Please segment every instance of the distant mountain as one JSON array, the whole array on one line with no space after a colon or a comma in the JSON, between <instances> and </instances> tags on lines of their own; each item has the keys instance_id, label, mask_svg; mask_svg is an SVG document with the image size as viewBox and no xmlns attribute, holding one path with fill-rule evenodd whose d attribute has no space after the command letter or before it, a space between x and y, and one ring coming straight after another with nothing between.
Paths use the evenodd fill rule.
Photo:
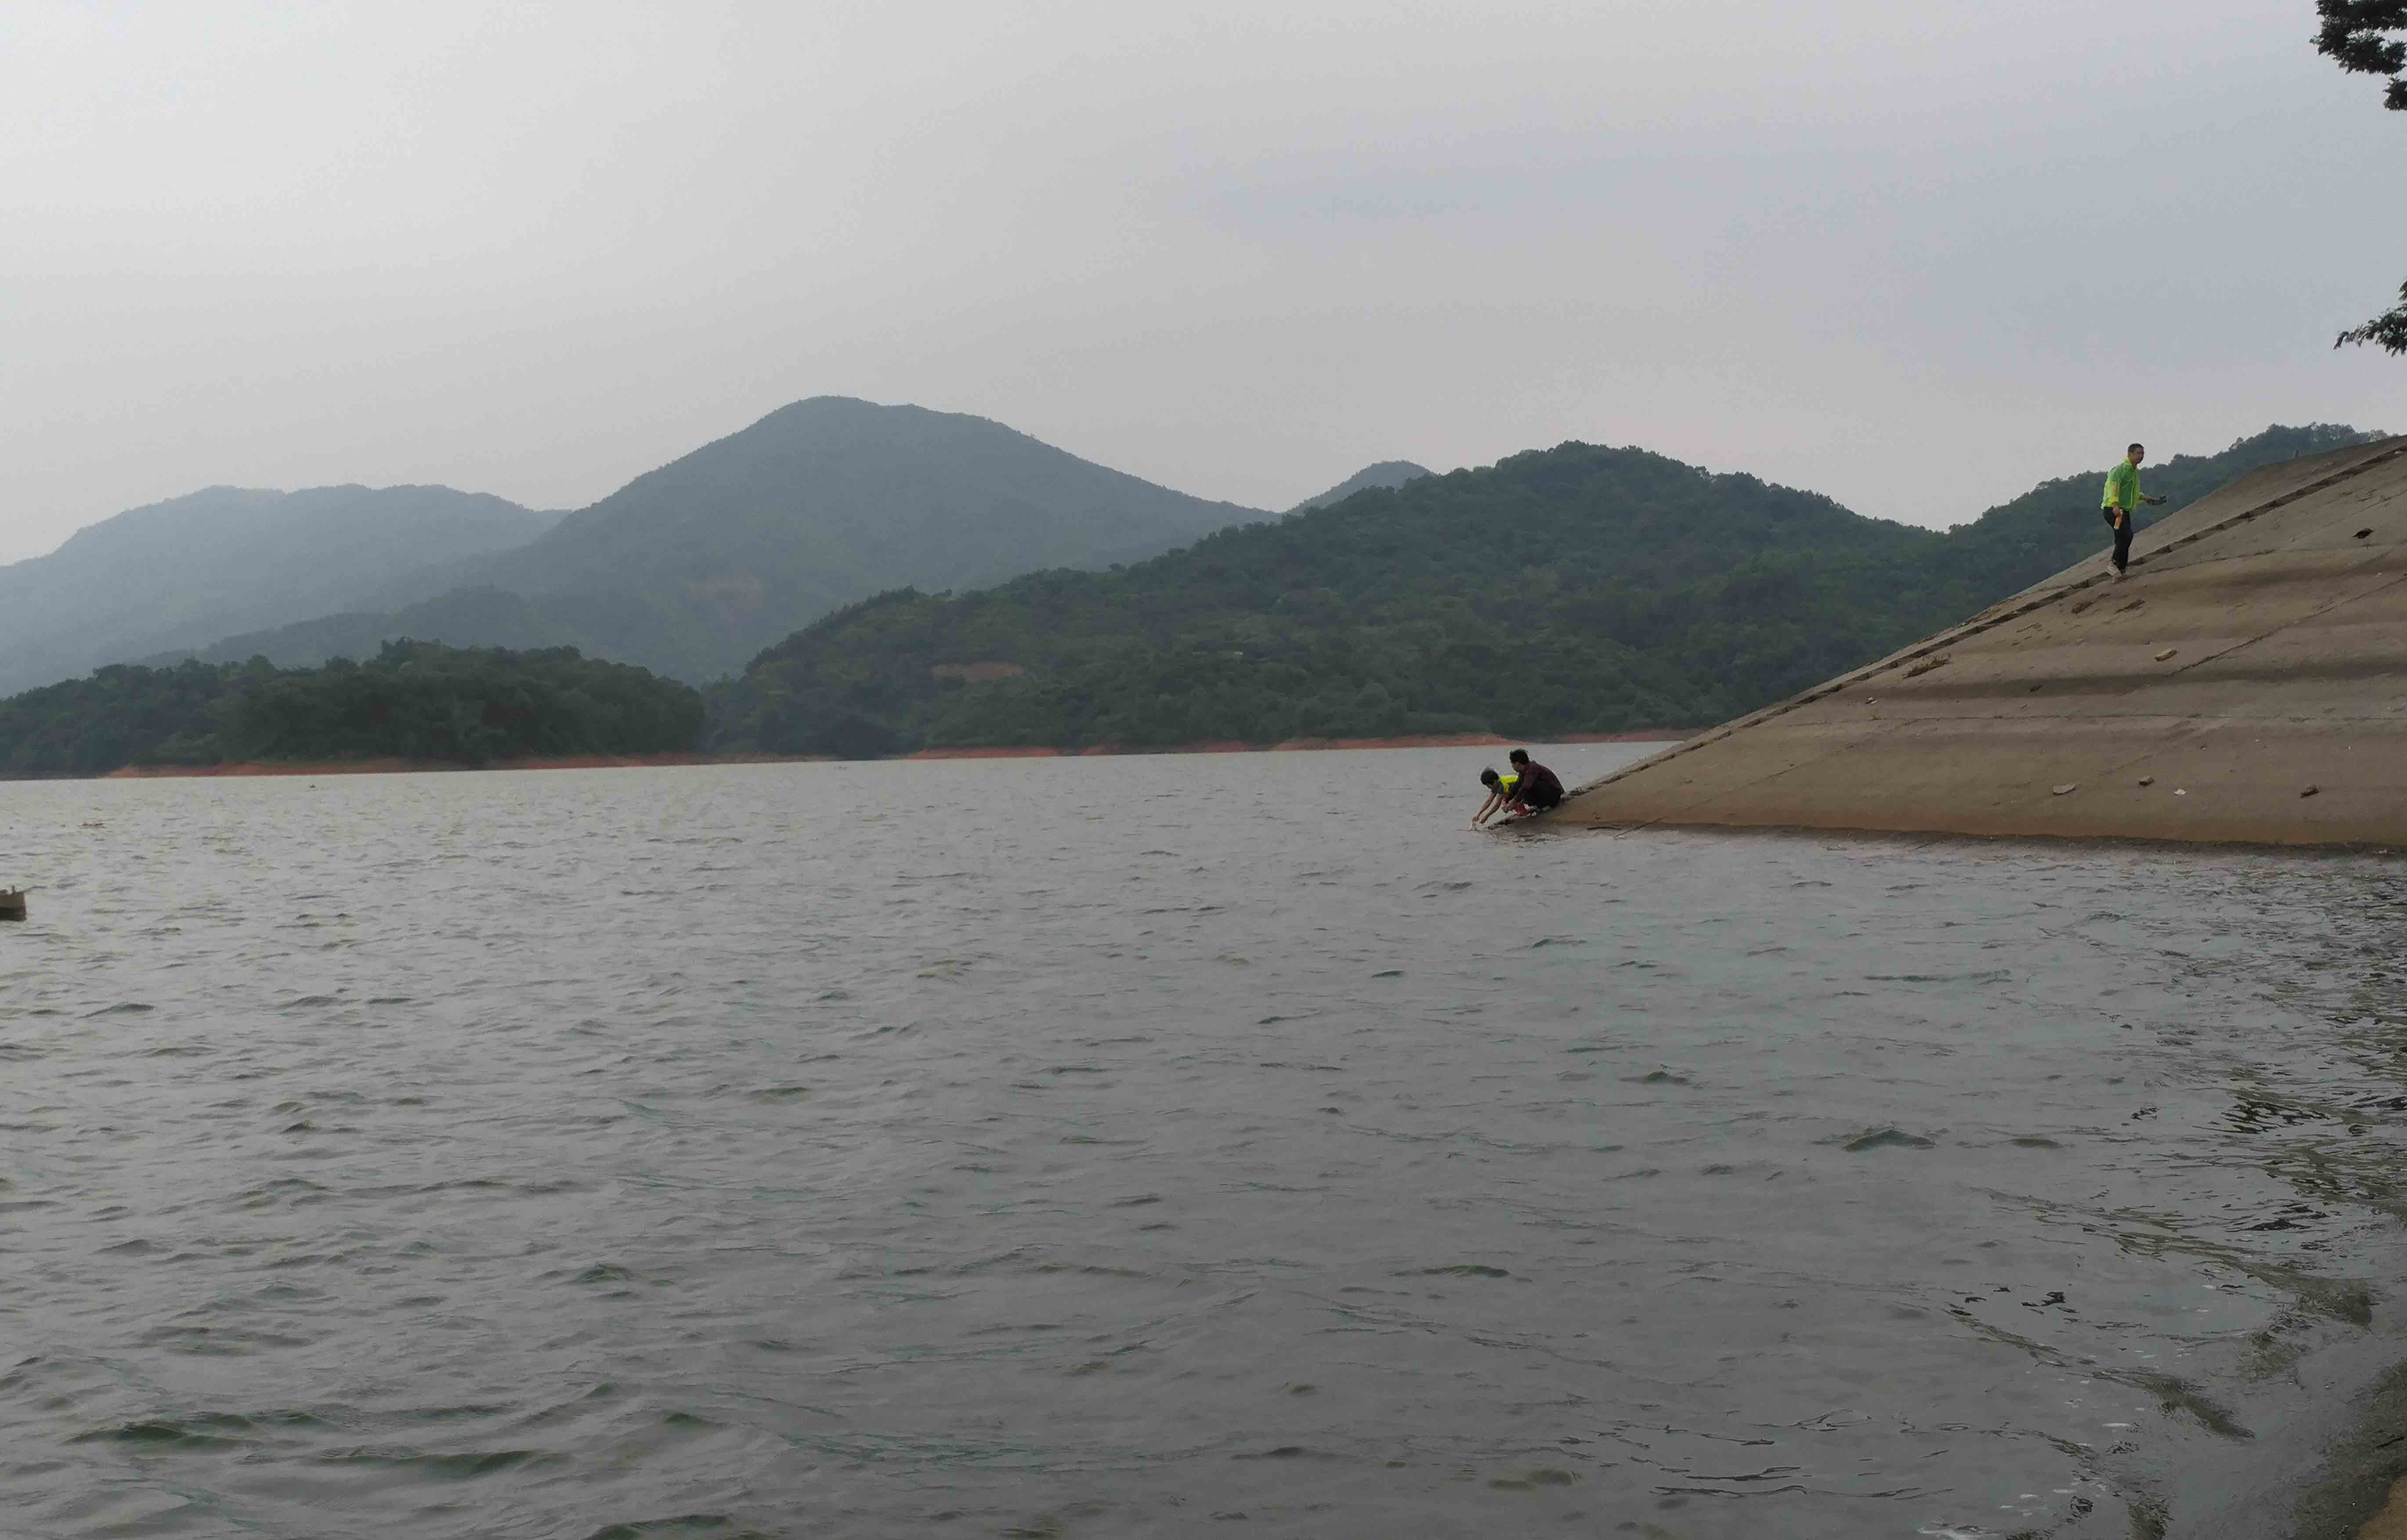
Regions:
<instances>
[{"instance_id":1,"label":"distant mountain","mask_svg":"<svg viewBox=\"0 0 2407 1540\"><path fill-rule=\"evenodd\" d=\"M838 606L898 586L940 590L990 583L1035 567L1099 568L1145 559L1231 524L1271 517L1260 510L1195 498L1090 463L984 418L823 396L797 403L636 479L514 551L463 561L385 585L354 611L255 635L212 637L205 657L239 657L247 647L290 665L318 662L325 646L356 655L400 635L460 645L571 646L694 681L733 673L762 649Z\"/></svg>"},{"instance_id":2,"label":"distant mountain","mask_svg":"<svg viewBox=\"0 0 2407 1540\"><path fill-rule=\"evenodd\" d=\"M80 531L51 554L0 566L0 695L82 673L100 664L206 644L229 633L273 626L351 606L409 571L523 546L556 519L494 497L430 485L374 489L353 485L283 492L220 487L124 512Z\"/></svg>"},{"instance_id":3,"label":"distant mountain","mask_svg":"<svg viewBox=\"0 0 2407 1540\"><path fill-rule=\"evenodd\" d=\"M1374 489L1391 489L1433 473L1413 462L1398 460L1373 463L1335 486L1288 509L1289 515L1303 512L1336 504L1360 492Z\"/></svg>"},{"instance_id":4,"label":"distant mountain","mask_svg":"<svg viewBox=\"0 0 2407 1540\"><path fill-rule=\"evenodd\" d=\"M1354 496L1331 506L1211 535L1189 548L1110 574L1044 572L959 597L897 592L849 608L786 639L712 697L712 747L871 756L933 747L1163 745L1489 731L1519 736L1712 723L1765 705L1966 617L2108 544L2097 509L2103 465L2057 481L1946 533L1859 517L1823 496L1699 468L1642 450L1572 444ZM2146 470L2144 486L2172 511L2252 468L2364 438L2352 429L2274 428L2210 457L2182 456Z\"/></svg>"}]
</instances>

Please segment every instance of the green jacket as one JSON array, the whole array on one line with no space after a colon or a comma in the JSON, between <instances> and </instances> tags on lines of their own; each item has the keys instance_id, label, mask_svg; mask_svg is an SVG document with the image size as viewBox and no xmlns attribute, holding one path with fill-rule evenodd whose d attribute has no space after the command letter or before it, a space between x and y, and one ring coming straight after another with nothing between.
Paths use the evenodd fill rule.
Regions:
<instances>
[{"instance_id":1,"label":"green jacket","mask_svg":"<svg viewBox=\"0 0 2407 1540\"><path fill-rule=\"evenodd\" d=\"M2107 474L2101 507L2133 510L2141 500L2139 468L2127 458L2117 463Z\"/></svg>"}]
</instances>

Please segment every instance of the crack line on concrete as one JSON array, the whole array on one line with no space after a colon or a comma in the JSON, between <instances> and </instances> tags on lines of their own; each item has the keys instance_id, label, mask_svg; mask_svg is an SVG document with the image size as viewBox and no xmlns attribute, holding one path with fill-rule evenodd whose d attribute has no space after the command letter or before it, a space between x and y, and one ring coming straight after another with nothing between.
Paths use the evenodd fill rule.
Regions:
<instances>
[{"instance_id":1,"label":"crack line on concrete","mask_svg":"<svg viewBox=\"0 0 2407 1540\"><path fill-rule=\"evenodd\" d=\"M2402 575L2356 594L2322 605L2301 615L2274 626L2258 635L2247 637L2214 653L2208 654L2172 671L2175 675L2209 663L2336 610L2376 595L2407 581L2407 575Z\"/></svg>"},{"instance_id":2,"label":"crack line on concrete","mask_svg":"<svg viewBox=\"0 0 2407 1540\"><path fill-rule=\"evenodd\" d=\"M1885 724L1861 737L1787 765L1750 781L1714 792L1674 812L1616 828L1615 837L1618 838L1658 825L1677 820L1681 815L1705 806L1717 799L1747 791L1793 773L1797 770L1842 753L1850 752L1874 738L1889 734L1908 723L1901 721Z\"/></svg>"}]
</instances>

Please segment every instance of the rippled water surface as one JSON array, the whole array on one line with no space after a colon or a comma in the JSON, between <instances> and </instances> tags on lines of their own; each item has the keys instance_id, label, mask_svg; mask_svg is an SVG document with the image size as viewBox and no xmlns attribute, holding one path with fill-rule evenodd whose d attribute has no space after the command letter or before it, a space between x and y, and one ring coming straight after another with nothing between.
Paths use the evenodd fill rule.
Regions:
<instances>
[{"instance_id":1,"label":"rippled water surface","mask_svg":"<svg viewBox=\"0 0 2407 1540\"><path fill-rule=\"evenodd\" d=\"M2334 1407L2396 1358L2407 1095L2406 867L2379 858L1717 834L1487 836L1463 831L1484 751L1393 752L0 786L0 876L39 884L31 922L0 932L0 1532L47 1536L1507 1535L1765 1536L2257 1534ZM1583 777L1632 752L1603 747L1541 755Z\"/></svg>"}]
</instances>

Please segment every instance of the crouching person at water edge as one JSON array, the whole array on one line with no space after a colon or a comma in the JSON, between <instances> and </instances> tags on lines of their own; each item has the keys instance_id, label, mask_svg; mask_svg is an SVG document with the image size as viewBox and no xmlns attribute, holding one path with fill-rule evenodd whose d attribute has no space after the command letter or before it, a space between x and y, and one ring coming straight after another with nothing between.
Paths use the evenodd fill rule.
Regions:
<instances>
[{"instance_id":1,"label":"crouching person at water edge","mask_svg":"<svg viewBox=\"0 0 2407 1540\"><path fill-rule=\"evenodd\" d=\"M1488 797L1471 823L1474 828L1482 826L1491 818L1504 812L1513 806L1517 777L1502 776L1492 767L1483 768L1479 779L1488 791Z\"/></svg>"},{"instance_id":2,"label":"crouching person at water edge","mask_svg":"<svg viewBox=\"0 0 2407 1540\"><path fill-rule=\"evenodd\" d=\"M1490 794L1472 823L1477 828L1502 813L1508 820L1552 808L1563 801L1564 791L1559 777L1551 770L1531 761L1525 749L1514 749L1509 757L1511 771L1502 777L1492 768L1483 770L1480 779Z\"/></svg>"},{"instance_id":3,"label":"crouching person at water edge","mask_svg":"<svg viewBox=\"0 0 2407 1540\"><path fill-rule=\"evenodd\" d=\"M2111 561L2118 578L2125 577L2134 528L2134 513L2137 504L2160 505L2166 500L2160 496L2144 496L2141 492L2139 468L2144 458L2144 445L2135 442L2128 446L2127 455L2107 473L2101 516L2114 531L2115 543Z\"/></svg>"},{"instance_id":4,"label":"crouching person at water edge","mask_svg":"<svg viewBox=\"0 0 2407 1540\"><path fill-rule=\"evenodd\" d=\"M1541 812L1559 806L1564 798L1564 789L1558 776L1548 768L1531 760L1526 750L1517 749L1510 753L1509 760L1518 778L1517 800L1527 812Z\"/></svg>"}]
</instances>

